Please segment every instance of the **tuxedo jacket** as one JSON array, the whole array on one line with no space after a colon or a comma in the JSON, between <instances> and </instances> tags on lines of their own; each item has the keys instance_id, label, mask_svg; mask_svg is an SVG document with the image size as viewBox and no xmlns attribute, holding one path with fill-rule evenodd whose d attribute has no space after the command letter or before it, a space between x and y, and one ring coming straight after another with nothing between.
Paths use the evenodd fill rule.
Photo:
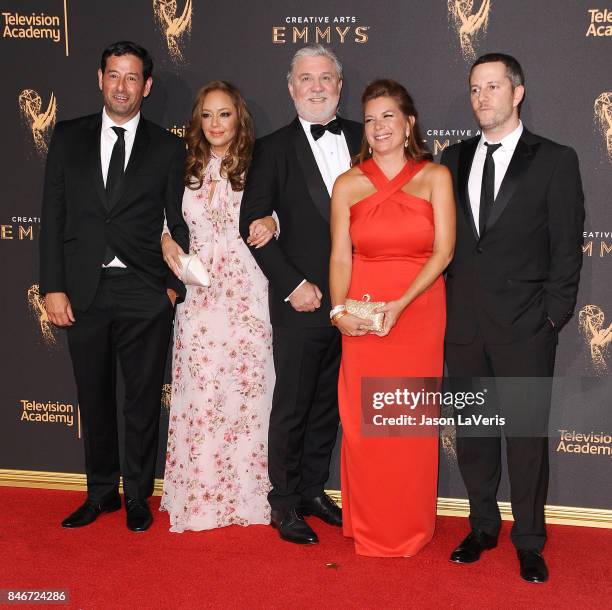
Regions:
<instances>
[{"instance_id":1,"label":"tuxedo jacket","mask_svg":"<svg viewBox=\"0 0 612 610\"><path fill-rule=\"evenodd\" d=\"M150 286L160 291L172 288L182 297L186 290L163 261L160 242L165 214L171 235L187 253L189 246L188 229L181 213L185 147L179 138L141 116L128 163L121 184L112 201L107 200L102 174L100 154L100 139L102 115L97 114L57 123L49 148L47 159L41 219L40 254L40 293L66 292L75 309L86 310L93 301L99 281L107 243L125 265Z\"/></svg>"},{"instance_id":2,"label":"tuxedo jacket","mask_svg":"<svg viewBox=\"0 0 612 610\"><path fill-rule=\"evenodd\" d=\"M264 248L250 250L269 281L269 296L271 323L276 326L293 326L320 327L329 325L330 298L329 291L329 265L331 249L330 223L330 197L300 121L297 116L293 122L275 132L256 141L252 163L248 173L240 214L240 231L244 240L248 237L250 223L275 211L279 219L280 233L278 240L271 240ZM316 284L323 294L321 307L314 312L296 312L286 299L303 279ZM362 135L362 124L339 118L351 157L359 152Z\"/></svg>"},{"instance_id":3,"label":"tuxedo jacket","mask_svg":"<svg viewBox=\"0 0 612 610\"><path fill-rule=\"evenodd\" d=\"M518 143L492 208L484 234L479 237L471 209L468 191L468 178L480 135L444 150L441 161L452 172L457 210L457 236L454 258L447 271L447 343L468 344L480 333L486 343L506 344L534 335L551 318L557 330L571 317L576 301L582 258L581 248L584 219L584 200L577 156L573 149L558 144L524 130Z\"/></svg>"}]
</instances>

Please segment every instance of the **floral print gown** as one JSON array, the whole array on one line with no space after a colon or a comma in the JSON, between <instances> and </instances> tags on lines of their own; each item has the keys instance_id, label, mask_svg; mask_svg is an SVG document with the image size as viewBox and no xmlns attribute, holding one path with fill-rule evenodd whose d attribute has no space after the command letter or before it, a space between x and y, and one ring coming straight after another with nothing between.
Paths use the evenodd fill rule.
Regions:
<instances>
[{"instance_id":1,"label":"floral print gown","mask_svg":"<svg viewBox=\"0 0 612 610\"><path fill-rule=\"evenodd\" d=\"M174 336L173 376L166 463L161 510L169 511L171 531L202 530L231 525L268 524L271 516L266 494L270 487L267 472L267 435L274 383L271 330L268 310L267 281L238 233L238 222L242 192L234 192L228 180L220 175L221 159L213 155L206 169L202 187L195 191L186 188L183 198L183 213L190 230L190 253L197 253L210 274L211 285L205 288L188 285L185 301L177 307Z\"/></svg>"}]
</instances>

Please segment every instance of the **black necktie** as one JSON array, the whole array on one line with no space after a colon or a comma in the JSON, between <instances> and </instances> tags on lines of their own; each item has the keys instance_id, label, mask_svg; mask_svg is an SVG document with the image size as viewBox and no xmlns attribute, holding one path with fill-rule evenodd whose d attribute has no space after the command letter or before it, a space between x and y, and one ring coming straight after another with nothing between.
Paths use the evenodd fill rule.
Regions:
<instances>
[{"instance_id":1,"label":"black necktie","mask_svg":"<svg viewBox=\"0 0 612 610\"><path fill-rule=\"evenodd\" d=\"M114 197L123 177L125 161L125 145L124 134L126 130L124 128L113 126L112 128L117 136L112 152L108 170L105 188L107 199L107 205L109 210L114 203ZM115 254L108 244L106 246L103 264L107 265L115 258Z\"/></svg>"},{"instance_id":2,"label":"black necktie","mask_svg":"<svg viewBox=\"0 0 612 610\"><path fill-rule=\"evenodd\" d=\"M328 131L336 135L340 135L342 131L342 128L337 118L329 122L325 125L319 124L311 124L310 129L313 137L315 141L324 135L325 131Z\"/></svg>"},{"instance_id":3,"label":"black necktie","mask_svg":"<svg viewBox=\"0 0 612 610\"><path fill-rule=\"evenodd\" d=\"M113 196L123 177L125 161L125 145L124 134L126 130L124 128L113 126L112 129L117 134L117 139L114 145L111 156L106 181L105 189L109 205L112 205Z\"/></svg>"},{"instance_id":4,"label":"black necktie","mask_svg":"<svg viewBox=\"0 0 612 610\"><path fill-rule=\"evenodd\" d=\"M488 218L494 202L495 168L495 163L492 156L495 151L501 147L501 143L495 144L484 143L487 148L482 177L479 216L479 233L481 237L485 231Z\"/></svg>"}]
</instances>

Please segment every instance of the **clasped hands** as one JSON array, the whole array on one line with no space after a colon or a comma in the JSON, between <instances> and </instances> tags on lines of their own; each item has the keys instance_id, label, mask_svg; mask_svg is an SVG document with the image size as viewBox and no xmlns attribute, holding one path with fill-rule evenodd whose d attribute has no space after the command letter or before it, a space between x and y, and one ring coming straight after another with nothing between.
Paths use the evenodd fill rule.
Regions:
<instances>
[{"instance_id":1,"label":"clasped hands","mask_svg":"<svg viewBox=\"0 0 612 610\"><path fill-rule=\"evenodd\" d=\"M362 336L369 333L382 337L388 335L391 330L395 325L406 306L401 300L394 300L386 303L386 304L375 309L373 313L385 313L384 317L383 330L379 332L370 330L371 324L370 320L364 319L349 313L345 313L333 323L344 336Z\"/></svg>"},{"instance_id":2,"label":"clasped hands","mask_svg":"<svg viewBox=\"0 0 612 610\"><path fill-rule=\"evenodd\" d=\"M296 312L313 312L321 306L322 293L318 286L310 282L306 281L292 292L288 299L289 302Z\"/></svg>"}]
</instances>

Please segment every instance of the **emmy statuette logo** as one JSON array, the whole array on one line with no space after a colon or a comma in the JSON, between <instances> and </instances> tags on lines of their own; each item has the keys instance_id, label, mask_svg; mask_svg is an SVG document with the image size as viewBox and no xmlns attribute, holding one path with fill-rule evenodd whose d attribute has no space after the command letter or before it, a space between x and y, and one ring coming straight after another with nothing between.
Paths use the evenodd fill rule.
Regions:
<instances>
[{"instance_id":1,"label":"emmy statuette logo","mask_svg":"<svg viewBox=\"0 0 612 610\"><path fill-rule=\"evenodd\" d=\"M34 284L27 290L27 299L30 312L33 318L38 324L41 337L43 342L50 348L58 348L58 343L55 334L55 328L48 317L44 303L44 298L40 295L39 284Z\"/></svg>"},{"instance_id":2,"label":"emmy statuette logo","mask_svg":"<svg viewBox=\"0 0 612 610\"><path fill-rule=\"evenodd\" d=\"M39 94L35 90L27 89L21 92L19 96L19 107L22 119L31 131L35 148L38 154L42 156L46 155L51 134L56 121L57 109L57 101L52 91L49 102L45 111L41 113L42 105L42 100Z\"/></svg>"},{"instance_id":3,"label":"emmy statuette logo","mask_svg":"<svg viewBox=\"0 0 612 610\"><path fill-rule=\"evenodd\" d=\"M594 102L594 120L597 127L605 141L606 148L609 161L612 163L612 92L602 92Z\"/></svg>"},{"instance_id":4,"label":"emmy statuette logo","mask_svg":"<svg viewBox=\"0 0 612 610\"><path fill-rule=\"evenodd\" d=\"M186 0L182 13L177 16L177 4L176 0L153 0L153 10L156 23L161 33L165 36L169 54L172 60L176 63L180 63L184 61L183 50L183 37L190 34L192 21L192 0Z\"/></svg>"},{"instance_id":5,"label":"emmy statuette logo","mask_svg":"<svg viewBox=\"0 0 612 610\"><path fill-rule=\"evenodd\" d=\"M580 311L578 317L578 322L586 344L590 351L590 356L593 368L596 374L600 376L608 374L608 360L610 343L612 343L612 323L606 326L604 325L605 317L604 311L599 306L590 304L583 307Z\"/></svg>"},{"instance_id":6,"label":"emmy statuette logo","mask_svg":"<svg viewBox=\"0 0 612 610\"><path fill-rule=\"evenodd\" d=\"M466 62L471 62L475 60L476 56L474 45L481 34L486 33L491 7L491 0L481 0L481 7L474 13L474 0L448 0L448 6L449 18L458 34L460 44L463 57Z\"/></svg>"}]
</instances>

